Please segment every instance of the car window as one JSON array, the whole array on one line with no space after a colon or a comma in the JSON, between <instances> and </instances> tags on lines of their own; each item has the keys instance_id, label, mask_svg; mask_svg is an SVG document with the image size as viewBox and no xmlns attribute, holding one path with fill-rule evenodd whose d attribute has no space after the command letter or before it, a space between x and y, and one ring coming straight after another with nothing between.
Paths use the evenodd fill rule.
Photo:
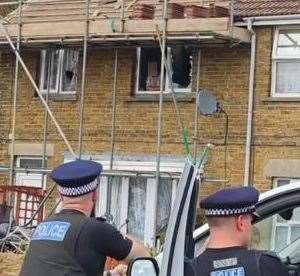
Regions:
<instances>
[{"instance_id":1,"label":"car window","mask_svg":"<svg viewBox=\"0 0 300 276\"><path fill-rule=\"evenodd\" d=\"M254 249L267 250L275 251L277 253L291 244L299 238L300 238L300 207L296 207L296 208L284 210L269 217L261 221L254 225L253 230L253 234L251 247Z\"/></svg>"}]
</instances>

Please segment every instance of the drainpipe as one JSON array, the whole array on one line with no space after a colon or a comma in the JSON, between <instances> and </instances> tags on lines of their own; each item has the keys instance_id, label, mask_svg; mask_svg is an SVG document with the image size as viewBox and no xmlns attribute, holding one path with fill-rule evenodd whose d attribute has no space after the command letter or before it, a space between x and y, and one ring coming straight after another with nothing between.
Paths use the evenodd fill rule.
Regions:
<instances>
[{"instance_id":1,"label":"drainpipe","mask_svg":"<svg viewBox=\"0 0 300 276\"><path fill-rule=\"evenodd\" d=\"M254 21L250 19L247 23L247 27L249 31L251 34L251 54L250 67L249 80L248 103L247 128L246 140L245 157L245 161L244 182L244 186L249 186L250 177L251 161L251 155L252 133L253 119L254 97L255 74L256 45L256 34L252 27L253 22Z\"/></svg>"}]
</instances>

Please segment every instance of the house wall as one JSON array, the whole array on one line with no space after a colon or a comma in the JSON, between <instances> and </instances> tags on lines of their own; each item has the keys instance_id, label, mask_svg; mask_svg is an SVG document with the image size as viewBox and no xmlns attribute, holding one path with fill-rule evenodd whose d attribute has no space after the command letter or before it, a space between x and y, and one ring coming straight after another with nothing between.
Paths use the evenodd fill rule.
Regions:
<instances>
[{"instance_id":1,"label":"house wall","mask_svg":"<svg viewBox=\"0 0 300 276\"><path fill-rule=\"evenodd\" d=\"M249 66L250 60L250 48L243 46L227 47L208 47L202 49L200 75L200 87L213 91L221 102L229 117L227 156L227 184L206 184L206 193L226 185L239 185L243 184L247 112ZM270 158L300 159L299 138L300 103L273 103L264 101L270 96L272 32L272 28L257 28L258 39L254 122L253 183L262 191L272 188L272 181L264 176L264 167ZM116 154L133 154L156 155L158 101L145 101L132 96L135 82L135 50L127 48L119 51L119 59L116 128ZM110 152L110 141L114 60L114 53L113 49L89 48L85 98L85 122L83 151L87 154L102 154ZM44 110L38 98L34 96L34 91L28 79L22 70L20 78L17 107L16 139L20 142L33 142L42 143L43 133ZM200 147L207 143L212 143L217 146L211 151L205 171L205 176L223 179L225 174L225 148L224 144L225 126L225 116L222 114L212 117L199 116L198 124L199 132L198 140ZM14 59L9 52L2 52L0 67L1 119L0 163L9 164L8 148L10 127ZM50 100L50 107L75 150L78 144L79 106L79 93L76 101L58 101ZM162 154L183 155L183 149L172 102L168 101L163 104ZM54 145L54 156L49 158L48 163L49 168L62 163L63 155L67 150L52 123L49 123L48 141ZM195 103L194 99L179 102L184 124L192 137ZM38 52L31 50L22 53L26 63L33 75L36 75ZM2 183L8 181L3 173L0 177ZM80 81L78 87L80 92Z\"/></svg>"},{"instance_id":2,"label":"house wall","mask_svg":"<svg viewBox=\"0 0 300 276\"><path fill-rule=\"evenodd\" d=\"M269 160L274 159L300 159L300 104L299 100L294 102L272 102L266 100L270 97L271 83L271 69L272 63L271 59L273 42L273 28L258 28L257 31L258 38L257 59L256 82L255 107L254 120L254 139L255 149L253 159L253 170L254 168L253 179L254 183L259 186L268 189L272 186L269 180L263 175L264 168Z\"/></svg>"}]
</instances>

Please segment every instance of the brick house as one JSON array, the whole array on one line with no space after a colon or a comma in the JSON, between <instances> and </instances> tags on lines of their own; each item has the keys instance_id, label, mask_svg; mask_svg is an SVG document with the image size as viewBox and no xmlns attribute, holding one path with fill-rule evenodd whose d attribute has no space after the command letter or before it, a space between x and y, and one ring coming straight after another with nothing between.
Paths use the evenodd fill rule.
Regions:
<instances>
[{"instance_id":1,"label":"brick house","mask_svg":"<svg viewBox=\"0 0 300 276\"><path fill-rule=\"evenodd\" d=\"M213 178L221 181L213 182L205 181L201 196L225 186L252 184L262 192L279 185L300 181L300 84L298 76L300 63L300 9L298 1L236 0L231 10L223 7L228 1L175 1L183 6L203 4L203 10L196 7L188 17L181 20L179 7L168 10L166 58L172 70L172 81L166 74L162 111L160 166L162 178L157 186L155 178L157 146L161 54L155 31L155 23L162 30L161 16L163 4L149 1L139 1L133 5L130 1L125 1L125 9L116 1L90 4L89 25L85 21L85 1L73 3L66 1L56 5L48 1L27 2L22 6L21 55L43 96L49 95L49 105L71 145L77 153L79 132L83 58L82 38L87 25L90 34L87 48L82 156L101 162L107 171L114 171L102 178L98 208L100 214L111 213L117 226L121 226L129 218L128 225L121 230L132 234L153 247L156 234L164 229L176 192L176 184L184 163L184 153L173 103L170 96L170 82L173 81L183 122L190 134L192 151L196 142L198 153L207 142L215 145L209 156L204 173L206 180ZM44 152L48 169L74 158L48 118L45 152L43 146L45 127L45 111L26 74L20 68L16 102L15 144L13 152L15 166L23 168L41 168ZM9 167L10 162L12 130L15 58L5 38L1 35L0 92L0 163ZM228 126L224 114L220 113L210 116L197 115L197 132L195 137L195 107L198 88L208 90L217 97L228 117ZM42 187L42 174L17 172L13 178L15 185ZM18 27L18 10L6 17L6 28L13 41L17 41ZM9 174L4 172L0 174L1 184L9 183ZM206 2L214 2L224 8L208 7ZM115 129L112 134L112 121L115 117ZM117 103L113 109L114 91ZM143 3L155 5L155 8L143 5ZM49 178L45 181L49 188L51 182ZM124 20L119 20L123 9ZM114 155L111 163L112 147ZM143 20L139 16L149 18Z\"/></svg>"}]
</instances>

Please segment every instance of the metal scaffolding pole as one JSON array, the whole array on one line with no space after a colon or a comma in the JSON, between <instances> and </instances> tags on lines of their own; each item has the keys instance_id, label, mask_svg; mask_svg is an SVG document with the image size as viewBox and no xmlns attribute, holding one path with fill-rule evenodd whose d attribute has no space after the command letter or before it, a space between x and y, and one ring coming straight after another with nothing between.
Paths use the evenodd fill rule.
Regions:
<instances>
[{"instance_id":1,"label":"metal scaffolding pole","mask_svg":"<svg viewBox=\"0 0 300 276\"><path fill-rule=\"evenodd\" d=\"M198 133L198 95L200 87L200 74L201 56L201 50L199 47L197 55L197 70L196 79L197 77L196 86L196 95L195 108L194 127L194 136L193 134L194 142L194 160L196 160L197 155L197 151Z\"/></svg>"},{"instance_id":2,"label":"metal scaffolding pole","mask_svg":"<svg viewBox=\"0 0 300 276\"><path fill-rule=\"evenodd\" d=\"M44 124L43 143L43 149L42 168L45 169L46 167L46 161L47 143L48 125L48 113L45 109L44 116ZM49 106L49 102L50 84L51 76L52 58L52 48L50 51L50 57L48 66L47 71L47 87L46 102ZM42 178L42 186L43 190L46 190L45 175L43 175Z\"/></svg>"},{"instance_id":3,"label":"metal scaffolding pole","mask_svg":"<svg viewBox=\"0 0 300 276\"><path fill-rule=\"evenodd\" d=\"M184 130L183 123L181 117L180 110L177 101L174 88L173 82L171 80L170 85L170 90L173 102L176 115L177 123L180 130L180 133L183 134ZM166 73L169 79L172 79L171 70L169 64L166 62L165 55L164 56L165 62L164 62ZM162 39L160 35L158 28L156 31L157 35L157 39L159 43L161 51L162 51L163 47Z\"/></svg>"},{"instance_id":4,"label":"metal scaffolding pole","mask_svg":"<svg viewBox=\"0 0 300 276\"><path fill-rule=\"evenodd\" d=\"M121 30L122 34L124 32L125 18L125 5L124 0L122 0L121 5Z\"/></svg>"},{"instance_id":5,"label":"metal scaffolding pole","mask_svg":"<svg viewBox=\"0 0 300 276\"><path fill-rule=\"evenodd\" d=\"M118 64L118 49L115 49L115 53L114 72L113 93L112 96L112 117L111 136L111 146L110 165L110 170L114 169L113 168L114 153L115 147L115 134L116 116L116 100L117 86L117 82Z\"/></svg>"},{"instance_id":6,"label":"metal scaffolding pole","mask_svg":"<svg viewBox=\"0 0 300 276\"><path fill-rule=\"evenodd\" d=\"M8 6L15 5L19 5L19 2L21 1L13 1L11 2L2 2L1 1L0 6Z\"/></svg>"},{"instance_id":7,"label":"metal scaffolding pole","mask_svg":"<svg viewBox=\"0 0 300 276\"><path fill-rule=\"evenodd\" d=\"M113 93L112 96L112 117L111 138L111 150L109 168L111 170L113 170L114 153L115 149L115 134L116 114L116 103L117 83L118 63L118 49L115 49L115 53L114 72ZM110 214L111 212L111 189L112 177L109 177L108 180L107 198L106 207L106 213Z\"/></svg>"},{"instance_id":8,"label":"metal scaffolding pole","mask_svg":"<svg viewBox=\"0 0 300 276\"><path fill-rule=\"evenodd\" d=\"M11 143L10 164L11 169L10 174L10 180L9 178L10 185L13 185L14 177L14 173L12 169L14 165L15 142L15 135L16 115L17 96L18 90L19 70L19 61L17 57L15 59L15 70L14 81L13 102L12 123L11 139ZM18 0L18 32L16 50L18 53L20 50L21 35L22 27L22 0Z\"/></svg>"},{"instance_id":9,"label":"metal scaffolding pole","mask_svg":"<svg viewBox=\"0 0 300 276\"><path fill-rule=\"evenodd\" d=\"M75 153L73 150L65 135L57 121L48 105L43 97L31 74L28 69L19 53L13 43L7 31L2 22L0 22L0 28L5 37L9 43L9 44L17 58L19 62L23 68L34 88L42 103L46 109L53 122L71 154L72 154L75 159L76 157Z\"/></svg>"},{"instance_id":10,"label":"metal scaffolding pole","mask_svg":"<svg viewBox=\"0 0 300 276\"><path fill-rule=\"evenodd\" d=\"M230 23L231 33L233 32L234 22L234 12L235 8L234 10L235 6L234 8L235 4L235 2L236 1L232 0L230 2L229 13L230 11Z\"/></svg>"},{"instance_id":11,"label":"metal scaffolding pole","mask_svg":"<svg viewBox=\"0 0 300 276\"><path fill-rule=\"evenodd\" d=\"M142 176L150 178L155 178L156 172L154 171L145 171L123 170L104 170L101 176L105 176L109 177L110 176L129 177L133 177ZM15 173L16 172L29 173L42 174L46 174L51 173L52 169L46 169L36 168L38 169L33 168L29 169L23 168L14 168ZM179 179L181 175L181 172L160 172L160 177L162 178L166 178ZM220 183L228 182L228 180L211 178L208 177L203 179L207 182L222 182ZM11 171L10 170L9 166L0 166L0 173L3 173Z\"/></svg>"},{"instance_id":12,"label":"metal scaffolding pole","mask_svg":"<svg viewBox=\"0 0 300 276\"><path fill-rule=\"evenodd\" d=\"M162 19L162 25L163 27L162 31L162 35L161 60L160 85L159 101L158 120L157 129L158 127L157 140L156 165L156 178L155 185L156 185L153 199L154 201L154 206L158 205L157 204L157 193L159 185L160 179L160 168L161 146L162 127L163 105L163 96L165 89L165 69L166 57L165 59L166 51L166 44L167 22L167 10L168 0L164 0ZM152 232L154 241L153 241L155 244L155 226ZM154 221L153 225L156 225L156 217L154 217Z\"/></svg>"},{"instance_id":13,"label":"metal scaffolding pole","mask_svg":"<svg viewBox=\"0 0 300 276\"><path fill-rule=\"evenodd\" d=\"M83 134L84 114L84 102L85 94L86 74L87 53L89 34L89 10L90 0L86 0L86 25L84 37L83 59L82 75L81 90L80 113L79 134L78 155L79 159L81 158L82 152Z\"/></svg>"}]
</instances>

